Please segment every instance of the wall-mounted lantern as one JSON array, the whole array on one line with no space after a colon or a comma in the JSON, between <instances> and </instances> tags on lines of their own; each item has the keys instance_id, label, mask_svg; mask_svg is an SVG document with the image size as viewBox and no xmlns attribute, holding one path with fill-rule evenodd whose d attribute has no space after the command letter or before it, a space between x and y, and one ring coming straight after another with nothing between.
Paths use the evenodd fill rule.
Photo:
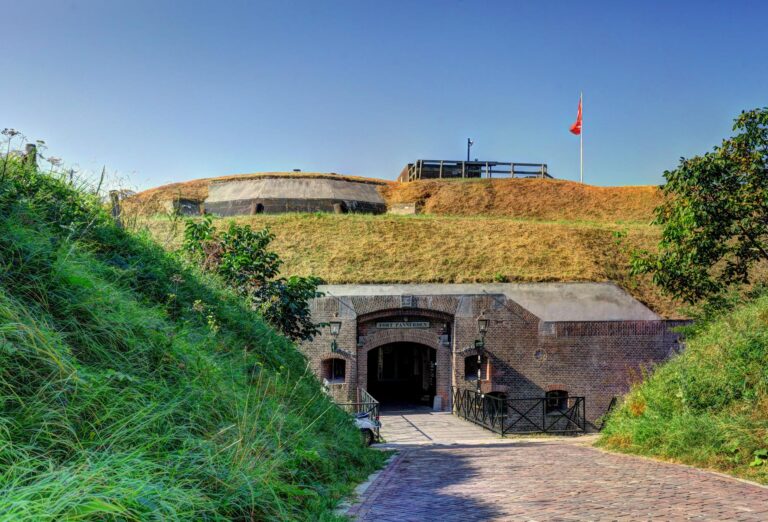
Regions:
<instances>
[{"instance_id":1,"label":"wall-mounted lantern","mask_svg":"<svg viewBox=\"0 0 768 522\"><path fill-rule=\"evenodd\" d=\"M337 337L339 335L341 326L341 322L339 321L332 321L329 323L330 327L330 333L333 337Z\"/></svg>"},{"instance_id":2,"label":"wall-mounted lantern","mask_svg":"<svg viewBox=\"0 0 768 522\"><path fill-rule=\"evenodd\" d=\"M481 317L479 317L477 321L478 325L478 330L480 334L483 340L487 332L489 321L489 320L485 318Z\"/></svg>"},{"instance_id":3,"label":"wall-mounted lantern","mask_svg":"<svg viewBox=\"0 0 768 522\"><path fill-rule=\"evenodd\" d=\"M489 323L489 320L481 316L477 319L478 331L480 335L480 339L475 341L475 348L477 352L477 391L478 397L481 393L482 360L482 358L485 348L484 340L486 335Z\"/></svg>"},{"instance_id":4,"label":"wall-mounted lantern","mask_svg":"<svg viewBox=\"0 0 768 522\"><path fill-rule=\"evenodd\" d=\"M340 333L341 323L340 321L332 321L329 323L330 333L333 338L331 344L331 352L337 352L337 343L336 339Z\"/></svg>"}]
</instances>

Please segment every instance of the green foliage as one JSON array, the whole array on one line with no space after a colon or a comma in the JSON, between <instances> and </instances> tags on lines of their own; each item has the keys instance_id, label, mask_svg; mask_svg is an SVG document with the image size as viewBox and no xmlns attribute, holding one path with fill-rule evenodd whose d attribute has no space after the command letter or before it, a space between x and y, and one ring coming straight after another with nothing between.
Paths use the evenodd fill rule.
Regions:
<instances>
[{"instance_id":1,"label":"green foliage","mask_svg":"<svg viewBox=\"0 0 768 522\"><path fill-rule=\"evenodd\" d=\"M201 259L204 257L206 243L212 240L215 232L212 216L207 214L200 221L188 220L185 223L183 250L192 256L195 256Z\"/></svg>"},{"instance_id":2,"label":"green foliage","mask_svg":"<svg viewBox=\"0 0 768 522\"><path fill-rule=\"evenodd\" d=\"M745 111L736 119L733 129L738 132L711 152L689 159L682 159L677 169L665 172L666 184L662 187L666 200L656 211L655 223L663 227L658 255L642 252L635 257L633 269L635 273L651 273L655 283L674 296L693 302L721 293L731 285L750 283L753 266L760 261L768 261L768 108Z\"/></svg>"},{"instance_id":3,"label":"green foliage","mask_svg":"<svg viewBox=\"0 0 768 522\"><path fill-rule=\"evenodd\" d=\"M199 221L187 220L182 248L192 261L198 263L205 269L217 274L223 282L249 301L253 307L271 325L293 340L311 339L320 329L311 320L309 302L312 298L319 297L318 286L321 282L320 278L292 276L288 278L278 277L282 262L277 254L267 249L274 236L268 229L253 231L249 225L240 226L232 222L224 232L217 232L209 215Z\"/></svg>"},{"instance_id":4,"label":"green foliage","mask_svg":"<svg viewBox=\"0 0 768 522\"><path fill-rule=\"evenodd\" d=\"M696 465L718 469L768 484L768 466L764 465L768 441L768 295L764 295L696 329L682 353L660 367L641 384L635 387L609 418L603 432L602 443L612 448L635 453L668 458Z\"/></svg>"},{"instance_id":5,"label":"green foliage","mask_svg":"<svg viewBox=\"0 0 768 522\"><path fill-rule=\"evenodd\" d=\"M320 295L317 289L321 281L318 277L306 277L292 276L287 278L281 278L267 282L260 289L255 300L256 308L262 317L271 325L288 337L295 340L312 338L318 331L319 325L312 322L309 301Z\"/></svg>"},{"instance_id":6,"label":"green foliage","mask_svg":"<svg viewBox=\"0 0 768 522\"><path fill-rule=\"evenodd\" d=\"M362 447L351 419L328 400L298 351L229 290L167 253L144 236L130 234L116 228L96 197L73 188L68 182L9 159L0 186L0 521L93 520L317 520L334 518L330 510L351 487L382 461L382 456Z\"/></svg>"},{"instance_id":7,"label":"green foliage","mask_svg":"<svg viewBox=\"0 0 768 522\"><path fill-rule=\"evenodd\" d=\"M239 226L234 223L230 223L229 229L220 234L218 244L221 248L218 268L218 272L228 284L232 285L238 292L248 295L256 292L279 273L281 262L276 254L267 250L268 245L274 237L267 229L255 232L248 225Z\"/></svg>"},{"instance_id":8,"label":"green foliage","mask_svg":"<svg viewBox=\"0 0 768 522\"><path fill-rule=\"evenodd\" d=\"M753 452L754 460L750 464L751 467L762 466L768 463L768 449L760 449Z\"/></svg>"}]
</instances>

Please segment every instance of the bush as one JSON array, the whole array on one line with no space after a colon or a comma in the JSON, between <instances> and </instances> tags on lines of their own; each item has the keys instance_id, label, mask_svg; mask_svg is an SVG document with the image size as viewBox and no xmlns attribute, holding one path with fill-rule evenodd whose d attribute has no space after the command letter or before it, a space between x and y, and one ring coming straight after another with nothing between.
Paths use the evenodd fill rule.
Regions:
<instances>
[{"instance_id":1,"label":"bush","mask_svg":"<svg viewBox=\"0 0 768 522\"><path fill-rule=\"evenodd\" d=\"M255 232L247 225L241 226L231 222L227 231L219 232L213 227L211 216L207 216L199 222L190 219L186 222L182 251L206 270L216 274L257 310L268 323L293 340L309 340L320 331L317 324L312 323L309 302L312 298L319 297L318 286L321 282L319 278L292 276L288 278L278 277L281 261L277 254L268 250L269 243L275 238L267 229Z\"/></svg>"}]
</instances>

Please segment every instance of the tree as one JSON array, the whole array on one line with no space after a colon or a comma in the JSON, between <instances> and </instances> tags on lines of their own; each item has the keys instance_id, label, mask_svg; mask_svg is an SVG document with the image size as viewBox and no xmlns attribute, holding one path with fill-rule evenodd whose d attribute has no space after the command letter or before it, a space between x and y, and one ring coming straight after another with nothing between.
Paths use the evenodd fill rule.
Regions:
<instances>
[{"instance_id":1,"label":"tree","mask_svg":"<svg viewBox=\"0 0 768 522\"><path fill-rule=\"evenodd\" d=\"M654 223L663 226L658 253L640 252L633 257L633 273L652 273L653 280L666 292L691 303L720 294L729 287L753 282L754 265L768 260L768 108L742 112L732 127L736 134L708 153L688 159L682 158L677 169L663 173L667 183L661 187L665 197L664 203L656 209Z\"/></svg>"},{"instance_id":2,"label":"tree","mask_svg":"<svg viewBox=\"0 0 768 522\"><path fill-rule=\"evenodd\" d=\"M214 228L210 215L198 222L187 220L182 250L205 270L214 272L229 286L242 296L274 327L293 340L311 339L320 330L311 320L309 300L322 295L317 290L321 280L316 277L278 277L282 262L277 254L267 249L274 236L268 229L254 231L247 225L242 226L232 223L226 231L220 233Z\"/></svg>"}]
</instances>

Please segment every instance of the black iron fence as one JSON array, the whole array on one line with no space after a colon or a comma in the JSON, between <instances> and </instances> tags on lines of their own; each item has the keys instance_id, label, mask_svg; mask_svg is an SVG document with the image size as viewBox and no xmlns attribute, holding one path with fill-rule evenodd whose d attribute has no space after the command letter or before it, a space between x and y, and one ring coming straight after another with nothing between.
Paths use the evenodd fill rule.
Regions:
<instances>
[{"instance_id":1,"label":"black iron fence","mask_svg":"<svg viewBox=\"0 0 768 522\"><path fill-rule=\"evenodd\" d=\"M545 433L574 434L586 432L585 405L585 397L569 397L563 400L553 401L547 397L531 398L505 398L481 394L472 390L460 389L453 387L453 413L458 416L503 436L508 434Z\"/></svg>"},{"instance_id":2,"label":"black iron fence","mask_svg":"<svg viewBox=\"0 0 768 522\"><path fill-rule=\"evenodd\" d=\"M337 405L345 411L353 415L364 413L368 414L372 420L375 420L378 424L380 412L380 403L363 388L358 388L356 393L357 397L357 401L353 402L337 402ZM377 430L377 437L378 435L378 428Z\"/></svg>"},{"instance_id":3,"label":"black iron fence","mask_svg":"<svg viewBox=\"0 0 768 522\"><path fill-rule=\"evenodd\" d=\"M608 407L605 412L601 417L599 421L599 426L597 426L598 431L603 429L608 418L616 407L618 403L618 397L613 397L610 402Z\"/></svg>"}]
</instances>

